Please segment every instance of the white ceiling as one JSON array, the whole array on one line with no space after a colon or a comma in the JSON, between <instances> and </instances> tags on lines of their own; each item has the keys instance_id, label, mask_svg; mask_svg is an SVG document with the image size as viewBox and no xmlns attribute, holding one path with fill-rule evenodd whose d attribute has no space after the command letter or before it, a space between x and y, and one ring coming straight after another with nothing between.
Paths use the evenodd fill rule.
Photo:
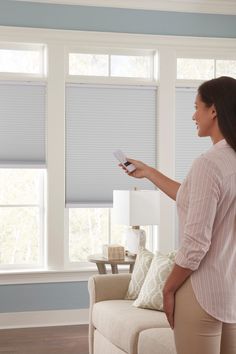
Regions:
<instances>
[{"instance_id":1,"label":"white ceiling","mask_svg":"<svg viewBox=\"0 0 236 354\"><path fill-rule=\"evenodd\" d=\"M23 1L43 3L59 4L76 5L90 6L123 8L138 9L150 10L169 11L186 12L201 13L224 14L232 15L236 15L236 0L15 0L18 1Z\"/></svg>"}]
</instances>

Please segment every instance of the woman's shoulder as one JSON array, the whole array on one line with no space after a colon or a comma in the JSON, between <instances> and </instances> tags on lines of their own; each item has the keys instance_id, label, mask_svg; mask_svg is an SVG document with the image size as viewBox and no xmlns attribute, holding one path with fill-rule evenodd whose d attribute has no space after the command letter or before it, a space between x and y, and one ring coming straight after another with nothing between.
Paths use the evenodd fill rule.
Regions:
<instances>
[{"instance_id":1,"label":"woman's shoulder","mask_svg":"<svg viewBox=\"0 0 236 354\"><path fill-rule=\"evenodd\" d=\"M193 172L200 171L204 173L210 174L218 176L218 178L222 179L229 175L236 174L236 154L230 149L226 148L220 149L211 149L206 152L202 154L196 159L194 161L192 168Z\"/></svg>"},{"instance_id":2,"label":"woman's shoulder","mask_svg":"<svg viewBox=\"0 0 236 354\"><path fill-rule=\"evenodd\" d=\"M207 152L203 154L202 154L197 158L194 161L190 170L189 177L193 176L191 175L198 176L202 179L210 176L215 177L218 181L222 180L223 176L221 169L216 160L212 154L208 152Z\"/></svg>"}]
</instances>

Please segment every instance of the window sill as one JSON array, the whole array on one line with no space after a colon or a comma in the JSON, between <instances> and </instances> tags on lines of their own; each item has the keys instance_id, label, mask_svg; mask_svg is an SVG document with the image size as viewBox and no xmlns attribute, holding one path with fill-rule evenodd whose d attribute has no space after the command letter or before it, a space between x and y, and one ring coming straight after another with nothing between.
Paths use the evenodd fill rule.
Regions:
<instances>
[{"instance_id":1,"label":"window sill","mask_svg":"<svg viewBox=\"0 0 236 354\"><path fill-rule=\"evenodd\" d=\"M37 269L37 270L26 269L17 271L13 270L0 271L0 285L19 284L27 284L46 283L69 282L73 282L88 281L89 277L93 275L98 273L97 267L94 265L91 266L83 267L80 269L56 270ZM127 273L129 270L127 266L119 266L119 273ZM111 271L108 267L107 271L108 275Z\"/></svg>"},{"instance_id":2,"label":"window sill","mask_svg":"<svg viewBox=\"0 0 236 354\"><path fill-rule=\"evenodd\" d=\"M90 267L82 268L83 269L55 270L48 270L42 269L32 270L28 269L26 270L13 271L9 270L5 271L0 271L0 285L15 284L23 284L44 283L67 282L71 282L88 281L89 277L97 273L97 269L95 265Z\"/></svg>"}]
</instances>

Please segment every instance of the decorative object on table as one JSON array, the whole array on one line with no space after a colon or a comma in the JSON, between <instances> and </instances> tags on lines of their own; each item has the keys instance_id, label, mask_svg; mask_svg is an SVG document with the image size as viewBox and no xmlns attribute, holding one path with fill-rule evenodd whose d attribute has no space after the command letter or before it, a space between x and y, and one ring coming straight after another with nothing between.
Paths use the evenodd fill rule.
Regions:
<instances>
[{"instance_id":1,"label":"decorative object on table","mask_svg":"<svg viewBox=\"0 0 236 354\"><path fill-rule=\"evenodd\" d=\"M105 258L109 260L123 260L125 256L125 250L123 246L116 244L104 244L102 250L103 248L103 252L102 253L104 257Z\"/></svg>"},{"instance_id":2,"label":"decorative object on table","mask_svg":"<svg viewBox=\"0 0 236 354\"><path fill-rule=\"evenodd\" d=\"M93 254L95 255L91 255L88 257L88 261L95 263L97 263L96 264L99 274L105 274L107 273L107 269L106 266L109 265L110 265L112 273L113 274L117 274L118 272L118 265L122 265L120 266L127 265L125 266L129 265L129 273L132 273L135 261L135 257L129 257L125 256L125 258L121 260L109 260L105 258L104 258L102 254Z\"/></svg>"},{"instance_id":3,"label":"decorative object on table","mask_svg":"<svg viewBox=\"0 0 236 354\"><path fill-rule=\"evenodd\" d=\"M158 310L163 312L163 294L162 294L165 283L169 275L173 268L175 262L175 258L176 250L165 255L157 251L152 260L151 264L144 281L137 299L134 301L133 306L142 308Z\"/></svg>"},{"instance_id":4,"label":"decorative object on table","mask_svg":"<svg viewBox=\"0 0 236 354\"><path fill-rule=\"evenodd\" d=\"M126 233L126 248L130 254L137 254L140 249L145 248L146 242L146 235L144 230L140 229L140 225L159 225L159 191L155 190L113 190L113 221L117 224L121 224L131 226Z\"/></svg>"},{"instance_id":5,"label":"decorative object on table","mask_svg":"<svg viewBox=\"0 0 236 354\"><path fill-rule=\"evenodd\" d=\"M154 254L148 250L146 249L142 249L138 254L135 261L134 268L129 285L128 290L126 294L125 299L130 300L135 300L138 296L144 282L146 276L150 267Z\"/></svg>"}]
</instances>

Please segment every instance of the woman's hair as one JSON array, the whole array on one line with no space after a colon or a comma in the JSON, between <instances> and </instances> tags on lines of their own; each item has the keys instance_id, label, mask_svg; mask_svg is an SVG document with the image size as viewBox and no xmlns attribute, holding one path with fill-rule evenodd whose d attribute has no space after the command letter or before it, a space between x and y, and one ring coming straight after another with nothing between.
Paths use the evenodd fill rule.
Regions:
<instances>
[{"instance_id":1,"label":"woman's hair","mask_svg":"<svg viewBox=\"0 0 236 354\"><path fill-rule=\"evenodd\" d=\"M227 142L234 150L236 153L236 79L229 77L223 76L218 78L207 81L200 85L198 89L198 93L202 101L209 107L214 104L216 110L219 128L222 134Z\"/></svg>"}]
</instances>

